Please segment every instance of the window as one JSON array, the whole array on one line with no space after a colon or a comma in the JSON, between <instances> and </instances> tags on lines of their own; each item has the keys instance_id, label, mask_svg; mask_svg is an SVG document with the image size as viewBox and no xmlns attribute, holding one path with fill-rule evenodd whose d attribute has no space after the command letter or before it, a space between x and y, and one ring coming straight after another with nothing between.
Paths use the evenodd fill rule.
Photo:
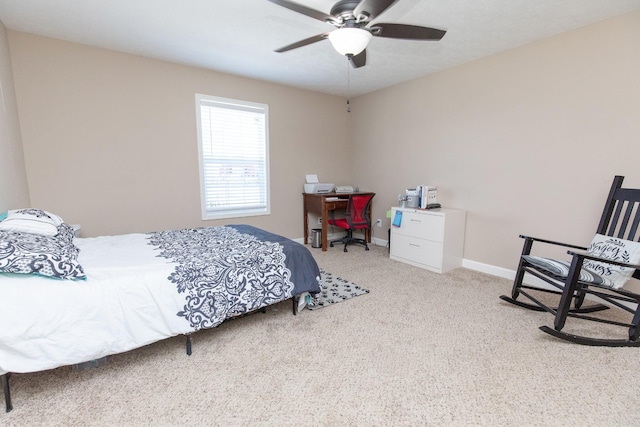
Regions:
<instances>
[{"instance_id":1,"label":"window","mask_svg":"<svg viewBox=\"0 0 640 427\"><path fill-rule=\"evenodd\" d=\"M201 191L202 219L226 218L270 214L269 194L268 145L268 105L196 94Z\"/></svg>"}]
</instances>

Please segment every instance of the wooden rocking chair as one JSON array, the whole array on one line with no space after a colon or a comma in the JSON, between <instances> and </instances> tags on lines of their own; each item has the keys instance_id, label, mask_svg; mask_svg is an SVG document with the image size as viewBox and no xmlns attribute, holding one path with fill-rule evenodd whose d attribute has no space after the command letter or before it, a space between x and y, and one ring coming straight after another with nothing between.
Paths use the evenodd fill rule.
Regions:
<instances>
[{"instance_id":1,"label":"wooden rocking chair","mask_svg":"<svg viewBox=\"0 0 640 427\"><path fill-rule=\"evenodd\" d=\"M530 309L549 312L555 316L554 327L540 326L541 330L556 337L579 344L599 346L640 346L640 294L623 289L623 285L632 277L640 280L640 236L638 232L640 221L640 189L622 188L623 176L615 176L594 239L589 247L580 246L520 235L525 241L510 298L502 294L500 298L513 304ZM628 339L595 338L575 335L561 331L569 317L616 325L628 328ZM549 259L531 255L533 242L567 247L571 261ZM610 308L620 309L631 314L631 320L627 323L588 314ZM532 290L560 295L558 306L553 308L533 296ZM523 284L525 273L529 273L552 286L549 290ZM582 308L586 296L596 297L591 299L603 301L606 305L597 304ZM534 304L517 300L521 294Z\"/></svg>"}]
</instances>

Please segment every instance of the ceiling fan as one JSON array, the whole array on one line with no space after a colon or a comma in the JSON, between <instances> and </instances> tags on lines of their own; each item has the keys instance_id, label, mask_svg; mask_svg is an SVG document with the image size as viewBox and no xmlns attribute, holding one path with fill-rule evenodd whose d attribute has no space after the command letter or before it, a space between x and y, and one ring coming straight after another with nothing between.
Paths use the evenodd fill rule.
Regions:
<instances>
[{"instance_id":1,"label":"ceiling fan","mask_svg":"<svg viewBox=\"0 0 640 427\"><path fill-rule=\"evenodd\" d=\"M358 68L366 65L366 48L372 36L397 39L438 41L445 35L446 31L433 28L412 25L388 23L379 23L371 24L373 20L384 12L399 0L341 0L334 4L328 15L324 13L287 0L269 0L270 2L318 20L334 25L337 29L332 31L316 35L275 50L280 53L311 44L328 38L336 50L347 57L354 68Z\"/></svg>"}]
</instances>

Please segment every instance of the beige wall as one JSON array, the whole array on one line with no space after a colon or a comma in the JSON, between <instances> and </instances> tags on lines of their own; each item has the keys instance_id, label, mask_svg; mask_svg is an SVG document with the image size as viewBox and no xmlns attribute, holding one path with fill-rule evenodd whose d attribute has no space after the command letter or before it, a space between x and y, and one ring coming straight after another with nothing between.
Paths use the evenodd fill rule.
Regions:
<instances>
[{"instance_id":1,"label":"beige wall","mask_svg":"<svg viewBox=\"0 0 640 427\"><path fill-rule=\"evenodd\" d=\"M406 188L421 184L437 185L439 200L445 206L468 210L464 257L468 260L514 270L522 247L519 233L584 244L591 240L614 174L626 175L625 184L634 187L640 186L640 32L640 12L622 16L433 75L357 98L353 103L354 137L354 182L365 183L378 192L373 216L383 218L388 206L397 205L397 195Z\"/></svg>"},{"instance_id":2,"label":"beige wall","mask_svg":"<svg viewBox=\"0 0 640 427\"><path fill-rule=\"evenodd\" d=\"M385 239L389 222L384 215L405 188L421 184L437 185L441 204L468 210L465 252L467 262L514 270L521 247L520 233L586 244L592 236L613 174L626 175L626 185L640 187L636 157L640 144L640 13L632 13L352 100L352 114L345 114L344 99L15 32L9 34L32 204L60 213L69 222L80 222L86 235L106 234L217 224L200 220L194 104L195 92L268 103L271 117L272 216L240 220L295 238L302 237L301 190L304 173L318 173L322 179L375 191L374 218L384 218L384 227L374 229L374 236Z\"/></svg>"},{"instance_id":3,"label":"beige wall","mask_svg":"<svg viewBox=\"0 0 640 427\"><path fill-rule=\"evenodd\" d=\"M347 115L341 98L267 83L17 32L9 33L32 205L58 213L69 223L81 223L83 235L115 234L239 222L252 224L292 238L302 237L302 186L305 174L317 173L321 178L349 182L349 160L342 152L348 144ZM271 215L223 221L201 221L195 107L196 92L269 104L270 118Z\"/></svg>"},{"instance_id":4,"label":"beige wall","mask_svg":"<svg viewBox=\"0 0 640 427\"><path fill-rule=\"evenodd\" d=\"M23 151L20 130L20 126L17 111L16 100L7 33L4 26L0 21L0 184L0 212L17 207L29 207L29 196Z\"/></svg>"}]
</instances>

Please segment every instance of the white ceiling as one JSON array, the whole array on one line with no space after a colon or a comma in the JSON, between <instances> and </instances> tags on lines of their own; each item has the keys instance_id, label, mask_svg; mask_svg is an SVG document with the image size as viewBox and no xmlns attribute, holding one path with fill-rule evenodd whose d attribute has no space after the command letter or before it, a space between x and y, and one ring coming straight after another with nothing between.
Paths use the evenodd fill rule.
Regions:
<instances>
[{"instance_id":1,"label":"white ceiling","mask_svg":"<svg viewBox=\"0 0 640 427\"><path fill-rule=\"evenodd\" d=\"M337 95L360 95L442 70L634 10L640 10L640 0L400 0L374 21L379 22L410 24L444 29L448 32L440 42L396 40L374 37L367 48L367 65L358 69L351 68L346 59L338 54L327 40L283 53L275 53L276 49L311 36L333 30L333 26L276 5L266 0L0 0L0 20L10 29L234 74ZM301 4L328 14L334 0L296 0Z\"/></svg>"}]
</instances>

